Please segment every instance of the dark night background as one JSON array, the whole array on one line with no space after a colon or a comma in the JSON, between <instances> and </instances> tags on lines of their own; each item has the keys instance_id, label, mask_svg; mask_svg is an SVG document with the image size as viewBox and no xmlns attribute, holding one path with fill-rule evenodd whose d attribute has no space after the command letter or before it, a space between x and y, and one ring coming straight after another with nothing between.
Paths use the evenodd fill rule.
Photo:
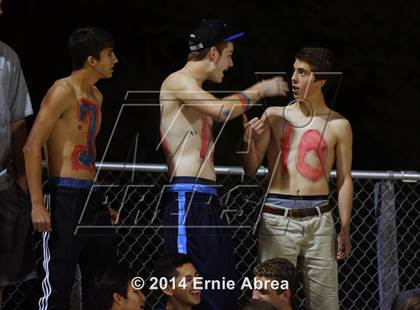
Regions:
<instances>
[{"instance_id":1,"label":"dark night background","mask_svg":"<svg viewBox=\"0 0 420 310\"><path fill-rule=\"evenodd\" d=\"M101 158L125 94L127 90L159 90L161 82L170 73L180 68L185 63L188 35L199 23L202 18L222 18L232 28L246 32L246 36L235 43L234 66L226 75L223 84L216 87L209 85L208 89L229 90L243 89L256 81L255 71L290 71L295 51L303 46L326 46L336 53L337 69L345 74L333 108L350 120L354 134L353 170L420 170L420 108L419 41L418 37L420 4L415 1L345 1L312 1L308 0L267 2L263 1L194 1L188 2L166 1L109 1L101 0L81 1L38 1L4 0L4 14L0 19L0 39L14 48L19 55L36 112L42 98L54 80L68 75L71 68L66 48L67 39L72 30L79 26L89 25L103 27L116 38L115 51L119 61L112 79L97 83L105 96L102 132L98 138L98 153ZM159 110L151 108L125 114L123 124L116 135L120 138L111 144L111 151L105 161L124 161L134 133L139 130L142 147L137 162L162 162L162 155L156 156L153 145L158 139ZM240 119L229 124L216 150L216 163L220 165L239 165L238 156L234 154L241 131Z\"/></svg>"}]
</instances>

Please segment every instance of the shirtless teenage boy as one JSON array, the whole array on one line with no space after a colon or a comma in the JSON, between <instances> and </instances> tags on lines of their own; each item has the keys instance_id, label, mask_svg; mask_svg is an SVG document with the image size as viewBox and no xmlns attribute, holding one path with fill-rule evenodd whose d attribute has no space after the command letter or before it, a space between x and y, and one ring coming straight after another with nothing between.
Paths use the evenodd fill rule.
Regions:
<instances>
[{"instance_id":1,"label":"shirtless teenage boy","mask_svg":"<svg viewBox=\"0 0 420 310\"><path fill-rule=\"evenodd\" d=\"M223 122L242 115L245 111L263 97L285 95L287 91L287 85L280 77L258 83L243 91L220 99L203 90L202 85L205 80L221 84L225 70L233 67L232 57L234 46L232 41L244 33L232 34L221 20L204 20L199 28L190 35L190 52L185 67L169 75L162 84L160 98L162 143L169 169L170 181L163 198L163 218L165 238L165 250L166 254L183 253L188 254L204 279L219 280L223 278L236 280L236 275L229 227L223 216L215 185L216 178L213 160L214 144L212 133L213 122ZM237 308L235 292L226 290L203 290L199 309L232 310Z\"/></svg>"},{"instance_id":2,"label":"shirtless teenage boy","mask_svg":"<svg viewBox=\"0 0 420 310\"><path fill-rule=\"evenodd\" d=\"M101 107L103 98L101 93L94 85L99 79L112 78L114 65L117 61L113 51L113 39L107 32L96 28L81 28L71 34L68 45L73 65L73 71L69 76L56 81L43 99L39 112L24 148L25 162L32 205L32 219L34 230L42 233L44 259L43 264L45 275L42 283L43 295L39 302L39 309L69 309L69 294L73 284L76 266L79 262L83 279L82 283L84 307L92 308L88 300L95 268L101 266L104 260L111 259L114 254L112 246L108 250L99 246L106 238L100 239L81 237L74 234L96 175L95 164L96 151L95 142L101 123ZM94 219L102 207L102 195L97 191L93 191L91 195L83 217L88 224L98 224ZM43 197L41 159L41 148L46 145L49 178L44 188L45 201ZM104 217L110 223L110 218Z\"/></svg>"},{"instance_id":3,"label":"shirtless teenage boy","mask_svg":"<svg viewBox=\"0 0 420 310\"><path fill-rule=\"evenodd\" d=\"M293 69L292 84L295 101L287 107L271 107L266 110L261 120L254 118L245 127L245 149L250 151L243 155L243 166L247 174L254 174L266 154L270 178L267 198L263 207L262 220L260 228L259 253L260 262L276 257L286 258L296 265L298 256L303 258L302 268L307 306L311 309L339 309L338 296L337 259L345 259L351 251L350 230L353 187L351 172L352 150L352 133L350 123L342 116L327 106L322 90L326 82L324 73L331 71L333 56L332 52L324 48L303 48L296 55ZM328 199L329 191L329 176L335 161L336 165L338 201L341 229L338 235L336 248L335 228Z\"/></svg>"}]
</instances>

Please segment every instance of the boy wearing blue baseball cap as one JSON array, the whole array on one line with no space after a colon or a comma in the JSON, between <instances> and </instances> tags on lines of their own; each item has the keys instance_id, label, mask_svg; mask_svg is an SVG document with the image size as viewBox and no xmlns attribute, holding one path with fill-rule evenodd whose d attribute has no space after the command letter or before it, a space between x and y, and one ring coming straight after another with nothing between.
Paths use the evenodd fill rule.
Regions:
<instances>
[{"instance_id":1,"label":"boy wearing blue baseball cap","mask_svg":"<svg viewBox=\"0 0 420 310\"><path fill-rule=\"evenodd\" d=\"M223 21L216 19L202 21L201 25L189 36L189 54L185 66L167 77L162 84L160 97L161 119L160 127L161 133L161 143L167 160L170 184L166 186L162 202L166 254L184 253L189 255L205 280L236 280L236 275L230 229L226 215L222 210L217 191L216 177L213 159L215 143L213 139L212 128L214 122L225 122L241 115L263 97L286 95L288 85L279 77L257 83L245 90L223 98L217 98L202 88L204 80L221 84L225 71L234 66L232 58L234 48L233 41L245 33L232 33ZM237 298L234 290L209 290L204 289L198 309L230 310L237 309Z\"/></svg>"}]
</instances>

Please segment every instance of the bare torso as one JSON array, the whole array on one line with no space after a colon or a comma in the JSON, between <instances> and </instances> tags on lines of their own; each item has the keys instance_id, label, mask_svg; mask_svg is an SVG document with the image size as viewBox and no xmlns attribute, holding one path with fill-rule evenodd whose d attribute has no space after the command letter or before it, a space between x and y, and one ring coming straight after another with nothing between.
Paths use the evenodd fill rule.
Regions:
<instances>
[{"instance_id":1,"label":"bare torso","mask_svg":"<svg viewBox=\"0 0 420 310\"><path fill-rule=\"evenodd\" d=\"M98 91L94 86L89 93L83 93L79 90L75 88L69 79L67 78L58 81L73 89L72 95L68 99L68 104L69 108L64 111L55 124L47 142L48 166L49 176L78 178L83 179L95 179L95 172L96 146L95 141L101 125L101 103L98 95Z\"/></svg>"},{"instance_id":2,"label":"bare torso","mask_svg":"<svg viewBox=\"0 0 420 310\"><path fill-rule=\"evenodd\" d=\"M161 146L164 150L168 166L168 172L170 176L189 176L202 178L212 180L216 179L214 168L213 139L212 131L213 119L193 108L186 103L179 99L180 95L175 91L173 85L177 78L185 78L183 73L179 71L170 75L162 84L160 99L161 119L160 127L161 135Z\"/></svg>"},{"instance_id":3,"label":"bare torso","mask_svg":"<svg viewBox=\"0 0 420 310\"><path fill-rule=\"evenodd\" d=\"M337 142L337 137L334 130L336 123L345 119L334 111L319 114L312 117L304 115L296 104L285 108L281 107L275 108L271 108L269 119L271 134L271 140L267 152L268 167L270 172L271 182L269 186L269 193L275 193L293 195L325 195L329 194L329 176L335 161L335 150Z\"/></svg>"}]
</instances>

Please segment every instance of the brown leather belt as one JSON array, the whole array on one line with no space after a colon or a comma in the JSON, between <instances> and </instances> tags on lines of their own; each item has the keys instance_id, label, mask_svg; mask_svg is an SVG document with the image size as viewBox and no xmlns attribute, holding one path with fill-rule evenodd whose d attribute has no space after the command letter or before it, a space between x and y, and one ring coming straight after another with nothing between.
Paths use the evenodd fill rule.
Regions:
<instances>
[{"instance_id":1,"label":"brown leather belt","mask_svg":"<svg viewBox=\"0 0 420 310\"><path fill-rule=\"evenodd\" d=\"M312 216L318 216L323 213L330 211L333 207L327 204L314 208L304 208L306 209L291 208L285 209L287 208L276 208L265 205L263 208L263 212L269 213L277 215L290 217L293 218L300 218ZM287 210L287 216L286 214L285 216L286 212Z\"/></svg>"}]
</instances>

